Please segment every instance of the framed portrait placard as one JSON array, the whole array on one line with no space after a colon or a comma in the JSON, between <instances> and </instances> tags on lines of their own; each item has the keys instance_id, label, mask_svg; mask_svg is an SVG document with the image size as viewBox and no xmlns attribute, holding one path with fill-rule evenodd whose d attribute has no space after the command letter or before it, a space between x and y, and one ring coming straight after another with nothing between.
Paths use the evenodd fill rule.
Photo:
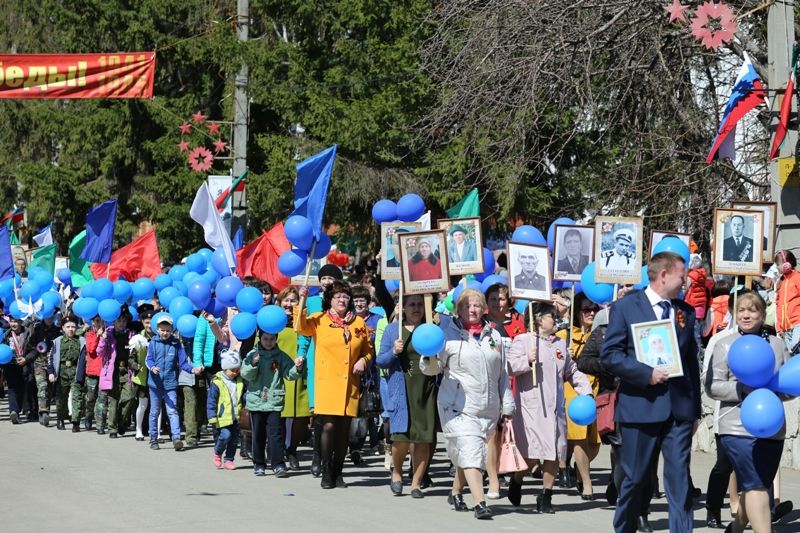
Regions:
<instances>
[{"instance_id":1,"label":"framed portrait placard","mask_svg":"<svg viewBox=\"0 0 800 533\"><path fill-rule=\"evenodd\" d=\"M632 324L631 326L637 361L667 373L670 378L683 376L683 370L674 322L668 319Z\"/></svg>"},{"instance_id":2,"label":"framed portrait placard","mask_svg":"<svg viewBox=\"0 0 800 533\"><path fill-rule=\"evenodd\" d=\"M401 280L400 253L399 234L419 231L422 225L418 222L398 222L381 222L381 278L387 280Z\"/></svg>"},{"instance_id":3,"label":"framed portrait placard","mask_svg":"<svg viewBox=\"0 0 800 533\"><path fill-rule=\"evenodd\" d=\"M691 238L689 234L671 231L661 230L652 230L650 233L648 258L652 258L654 248L665 238L677 238L683 242L688 247L690 246Z\"/></svg>"},{"instance_id":4,"label":"framed portrait placard","mask_svg":"<svg viewBox=\"0 0 800 533\"><path fill-rule=\"evenodd\" d=\"M479 217L469 218L441 219L437 221L438 229L446 231L447 247L447 258L450 275L483 274L483 254L482 235Z\"/></svg>"},{"instance_id":5,"label":"framed portrait placard","mask_svg":"<svg viewBox=\"0 0 800 533\"><path fill-rule=\"evenodd\" d=\"M747 209L717 208L714 212L714 237L712 261L713 274L744 275L760 275L762 271L764 214L762 211Z\"/></svg>"},{"instance_id":6,"label":"framed portrait placard","mask_svg":"<svg viewBox=\"0 0 800 533\"><path fill-rule=\"evenodd\" d=\"M591 262L594 255L594 249L595 241L594 236L595 228L591 226L571 225L555 225L554 265L553 280L579 282L584 268Z\"/></svg>"},{"instance_id":7,"label":"framed portrait placard","mask_svg":"<svg viewBox=\"0 0 800 533\"><path fill-rule=\"evenodd\" d=\"M628 284L637 284L641 282L643 234L643 222L641 218L633 217L610 217L603 216L595 218L595 242L596 282L601 283Z\"/></svg>"},{"instance_id":8,"label":"framed portrait placard","mask_svg":"<svg viewBox=\"0 0 800 533\"><path fill-rule=\"evenodd\" d=\"M763 253L762 262L767 263L771 263L776 253L775 246L777 235L777 203L770 202L734 201L731 208L760 211L764 214L763 231Z\"/></svg>"},{"instance_id":9,"label":"framed portrait placard","mask_svg":"<svg viewBox=\"0 0 800 533\"><path fill-rule=\"evenodd\" d=\"M403 232L399 233L400 256L402 279L403 295L424 294L450 291L450 285L446 249L447 243L444 230L432 230L407 233Z\"/></svg>"},{"instance_id":10,"label":"framed portrait placard","mask_svg":"<svg viewBox=\"0 0 800 533\"><path fill-rule=\"evenodd\" d=\"M549 266L549 252L547 246L535 245L522 243L508 242L507 251L510 297L527 300L537 300L550 302L552 298L551 287L551 278Z\"/></svg>"},{"instance_id":11,"label":"framed portrait placard","mask_svg":"<svg viewBox=\"0 0 800 533\"><path fill-rule=\"evenodd\" d=\"M318 275L320 268L328 262L327 258L311 259L311 268L306 282L305 269L302 274L290 277L290 284L296 286L301 286L305 284L309 286L320 286L320 283Z\"/></svg>"}]
</instances>

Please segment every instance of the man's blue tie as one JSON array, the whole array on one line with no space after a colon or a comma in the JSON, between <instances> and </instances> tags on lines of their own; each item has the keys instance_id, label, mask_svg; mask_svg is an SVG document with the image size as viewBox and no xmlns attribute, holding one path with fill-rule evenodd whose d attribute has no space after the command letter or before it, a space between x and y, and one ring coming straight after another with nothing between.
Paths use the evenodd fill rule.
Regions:
<instances>
[{"instance_id":1,"label":"man's blue tie","mask_svg":"<svg viewBox=\"0 0 800 533\"><path fill-rule=\"evenodd\" d=\"M658 304L662 309L662 313L661 320L668 319L670 318L671 303L665 300L658 303Z\"/></svg>"}]
</instances>

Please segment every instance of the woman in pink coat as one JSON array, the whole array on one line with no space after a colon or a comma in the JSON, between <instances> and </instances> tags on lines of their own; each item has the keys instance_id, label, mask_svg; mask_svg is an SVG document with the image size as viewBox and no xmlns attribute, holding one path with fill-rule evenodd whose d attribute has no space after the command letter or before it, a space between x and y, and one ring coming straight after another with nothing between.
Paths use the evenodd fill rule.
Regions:
<instances>
[{"instance_id":1,"label":"woman in pink coat","mask_svg":"<svg viewBox=\"0 0 800 533\"><path fill-rule=\"evenodd\" d=\"M538 512L555 513L551 503L554 480L558 470L559 461L567 458L567 425L564 396L564 383L568 381L579 394L592 394L592 389L585 375L577 370L576 364L568 354L565 342L555 335L557 315L554 306L548 303L534 305L534 332L522 334L514 338L508 354L509 375L516 376L515 402L518 408L512 422L517 446L528 465L528 470L538 462L542 462L543 478L543 491L537 498ZM511 477L508 490L509 501L517 507L520 503L523 478L527 471L522 471ZM529 323L530 306L526 311L526 323Z\"/></svg>"}]
</instances>

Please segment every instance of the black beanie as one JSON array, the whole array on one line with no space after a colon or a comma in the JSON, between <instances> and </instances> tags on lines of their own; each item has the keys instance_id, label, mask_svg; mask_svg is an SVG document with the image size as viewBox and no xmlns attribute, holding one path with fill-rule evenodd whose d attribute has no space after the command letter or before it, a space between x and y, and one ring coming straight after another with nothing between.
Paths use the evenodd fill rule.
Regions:
<instances>
[{"instance_id":1,"label":"black beanie","mask_svg":"<svg viewBox=\"0 0 800 533\"><path fill-rule=\"evenodd\" d=\"M342 272L340 268L332 264L329 263L324 265L319 269L318 274L318 279L322 280L321 279L326 276L329 276L339 280L343 280L343 276Z\"/></svg>"}]
</instances>

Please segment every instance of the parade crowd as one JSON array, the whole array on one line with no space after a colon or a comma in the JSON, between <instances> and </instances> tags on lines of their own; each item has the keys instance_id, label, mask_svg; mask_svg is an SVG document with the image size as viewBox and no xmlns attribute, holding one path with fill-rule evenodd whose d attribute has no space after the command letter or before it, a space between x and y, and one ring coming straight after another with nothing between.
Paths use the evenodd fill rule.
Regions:
<instances>
[{"instance_id":1,"label":"parade crowd","mask_svg":"<svg viewBox=\"0 0 800 533\"><path fill-rule=\"evenodd\" d=\"M310 470L324 489L347 487L345 472L365 466L364 455L384 455L389 491L421 499L432 482L429 471L437 443L446 446L453 483L447 502L454 511L472 511L479 520L493 516L488 501L506 498L516 507L524 501L525 485L534 485L537 512L556 513L552 500L554 486L575 490L575 498L595 500L590 465L600 452L611 454L612 471L604 498L617 507L613 524L616 531L652 531L647 514L663 483L668 498L670 531L691 531L693 499L701 497L700 480L690 478L691 437L700 419L700 386L726 415L716 421L717 461L705 490L706 523L713 528L726 528L722 512L727 492L732 516L727 531L766 531L791 509L791 502L780 498L779 462L783 446L783 429L770 438L755 438L742 427L737 407L749 391L729 370L726 352L739 336L758 335L774 349L776 370L796 352L800 330L800 288L794 255L784 252L753 290L740 287L729 277L712 278L697 253L687 263L678 254L658 253L649 260L647 289L619 286L613 305L601 306L569 288L554 289L552 301L518 307L502 282L478 290L463 286L450 306L443 294L403 296L389 292L371 258L344 270L328 263L318 271L319 295L303 287L287 287L276 294L262 279L243 278L244 286L259 289L264 303L282 307L287 326L277 334L259 330L249 339L237 339L231 329L236 307L218 315L195 310L198 321L193 337L180 336L172 317L162 311L158 298L121 307L119 316L109 324L98 315L86 322L70 310L74 295L65 299L56 315L42 320L2 316L2 342L12 349L12 360L1 368L11 423L37 422L76 433L92 431L112 439L130 433L156 451L167 443L177 452L196 448L203 438L215 442L208 466L235 471L239 459L252 461L255 476L287 477L289 470ZM631 326L644 315L676 322L684 376L673 378L632 358ZM578 425L567 415L567 405L578 396L596 397L616 396L616 426ZM414 330L430 323L441 329L446 343L437 356L420 355L411 341ZM504 437L511 434L524 461L515 471L497 471ZM300 446L311 448L310 465L301 462ZM508 276L501 256L495 274ZM664 465L664 480L658 480L660 455Z\"/></svg>"}]
</instances>

